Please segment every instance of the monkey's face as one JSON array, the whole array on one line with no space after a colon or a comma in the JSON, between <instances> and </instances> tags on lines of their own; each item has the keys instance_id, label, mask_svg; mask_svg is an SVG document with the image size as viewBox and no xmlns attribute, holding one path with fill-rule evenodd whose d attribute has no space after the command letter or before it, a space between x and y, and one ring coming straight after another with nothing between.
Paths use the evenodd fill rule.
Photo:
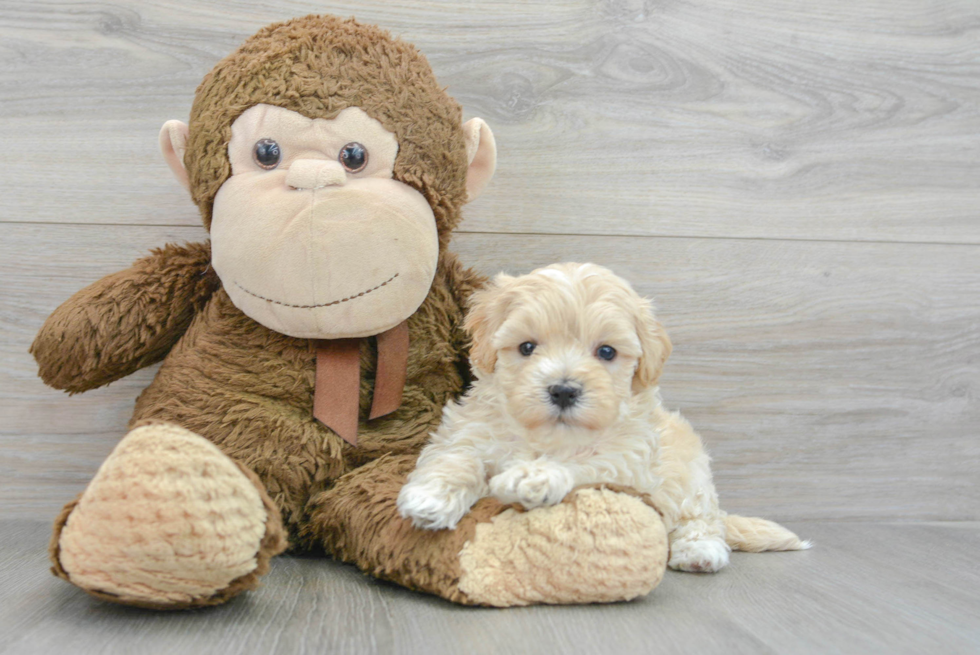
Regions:
<instances>
[{"instance_id":1,"label":"monkey's face","mask_svg":"<svg viewBox=\"0 0 980 655\"><path fill-rule=\"evenodd\" d=\"M232 173L215 196L211 226L212 264L230 298L245 314L272 330L300 338L338 338L374 335L393 327L414 313L428 294L436 269L439 249L435 217L426 199L415 189L392 178L398 144L394 135L358 107L349 107L332 119L310 119L281 107L260 104L247 109L233 124L228 150Z\"/></svg>"},{"instance_id":2,"label":"monkey's face","mask_svg":"<svg viewBox=\"0 0 980 655\"><path fill-rule=\"evenodd\" d=\"M479 195L494 174L496 146L489 126L477 117L461 123L462 110L436 79L427 61L414 47L373 26L326 15L311 15L264 28L216 65L197 88L189 125L177 120L168 121L160 132L160 146L167 164L199 208L212 240L212 264L232 301L244 313L270 329L300 338L341 338L374 335L400 324L420 307L431 289L441 251L461 217L459 208Z\"/></svg>"}]
</instances>

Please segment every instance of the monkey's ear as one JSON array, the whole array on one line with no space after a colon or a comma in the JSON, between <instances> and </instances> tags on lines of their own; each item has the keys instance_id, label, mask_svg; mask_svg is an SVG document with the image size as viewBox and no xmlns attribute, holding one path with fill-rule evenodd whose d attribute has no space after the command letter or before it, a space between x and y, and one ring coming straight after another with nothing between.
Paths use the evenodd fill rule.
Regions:
<instances>
[{"instance_id":1,"label":"monkey's ear","mask_svg":"<svg viewBox=\"0 0 980 655\"><path fill-rule=\"evenodd\" d=\"M494 173L496 164L496 149L495 140L489 127L481 118L473 118L466 122L463 127L468 163L466 180L467 202L475 199L489 182Z\"/></svg>"},{"instance_id":2,"label":"monkey's ear","mask_svg":"<svg viewBox=\"0 0 980 655\"><path fill-rule=\"evenodd\" d=\"M159 137L160 148L168 165L179 183L186 189L190 187L188 175L183 162L183 158L186 150L189 134L188 125L178 120L170 120L163 125Z\"/></svg>"}]
</instances>

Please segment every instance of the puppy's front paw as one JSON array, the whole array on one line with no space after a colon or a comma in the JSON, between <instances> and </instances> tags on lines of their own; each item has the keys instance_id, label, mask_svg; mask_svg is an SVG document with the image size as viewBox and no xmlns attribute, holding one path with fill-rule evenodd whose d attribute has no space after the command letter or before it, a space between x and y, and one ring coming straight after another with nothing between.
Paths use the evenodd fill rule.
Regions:
<instances>
[{"instance_id":1,"label":"puppy's front paw","mask_svg":"<svg viewBox=\"0 0 980 655\"><path fill-rule=\"evenodd\" d=\"M492 495L506 503L519 502L527 509L558 504L571 490L574 483L570 472L562 466L553 463L529 462L513 466L492 478L489 484Z\"/></svg>"},{"instance_id":2,"label":"puppy's front paw","mask_svg":"<svg viewBox=\"0 0 980 655\"><path fill-rule=\"evenodd\" d=\"M415 527L428 530L453 529L468 511L477 498L465 489L458 489L437 481L421 482L409 482L401 489L397 501L399 512L405 519L410 519Z\"/></svg>"},{"instance_id":3,"label":"puppy's front paw","mask_svg":"<svg viewBox=\"0 0 980 655\"><path fill-rule=\"evenodd\" d=\"M678 539L670 542L670 557L667 565L672 569L689 572L712 573L720 570L729 563L730 550L725 541L717 538L702 538L700 539Z\"/></svg>"}]
</instances>

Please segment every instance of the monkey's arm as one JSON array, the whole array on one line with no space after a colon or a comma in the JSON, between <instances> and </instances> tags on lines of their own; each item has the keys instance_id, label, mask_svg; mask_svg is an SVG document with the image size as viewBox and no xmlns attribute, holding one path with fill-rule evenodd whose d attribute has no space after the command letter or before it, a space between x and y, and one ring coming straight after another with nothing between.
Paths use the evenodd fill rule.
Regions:
<instances>
[{"instance_id":1,"label":"monkey's arm","mask_svg":"<svg viewBox=\"0 0 980 655\"><path fill-rule=\"evenodd\" d=\"M187 329L196 311L200 310L219 285L217 275L209 268L210 246L207 242L179 246L170 244L135 262L130 268L108 276L78 292L55 310L42 327L30 349L39 366L39 375L46 384L73 394L108 384L162 359Z\"/></svg>"}]
</instances>

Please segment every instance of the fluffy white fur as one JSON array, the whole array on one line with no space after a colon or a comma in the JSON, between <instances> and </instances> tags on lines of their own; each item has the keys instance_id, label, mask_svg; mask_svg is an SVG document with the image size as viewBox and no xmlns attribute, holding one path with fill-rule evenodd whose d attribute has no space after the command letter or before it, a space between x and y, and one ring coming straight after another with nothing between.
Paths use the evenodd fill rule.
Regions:
<instances>
[{"instance_id":1,"label":"fluffy white fur","mask_svg":"<svg viewBox=\"0 0 980 655\"><path fill-rule=\"evenodd\" d=\"M558 503L577 485L607 482L629 486L650 495L669 531L671 569L713 573L728 564L731 547L754 551L802 549L809 546L783 527L768 521L727 515L719 507L707 455L696 432L680 414L664 409L656 382L672 345L649 305L624 280L595 264L556 264L520 277L498 276L490 287L476 294L465 324L473 339L471 358L478 379L463 399L446 407L442 424L422 453L398 499L399 511L420 529L453 528L479 498L489 495L530 509ZM563 408L548 390L558 385L576 389L575 403ZM608 361L598 356L602 345L615 348L615 357ZM534 344L530 355L520 352L523 343Z\"/></svg>"}]
</instances>

